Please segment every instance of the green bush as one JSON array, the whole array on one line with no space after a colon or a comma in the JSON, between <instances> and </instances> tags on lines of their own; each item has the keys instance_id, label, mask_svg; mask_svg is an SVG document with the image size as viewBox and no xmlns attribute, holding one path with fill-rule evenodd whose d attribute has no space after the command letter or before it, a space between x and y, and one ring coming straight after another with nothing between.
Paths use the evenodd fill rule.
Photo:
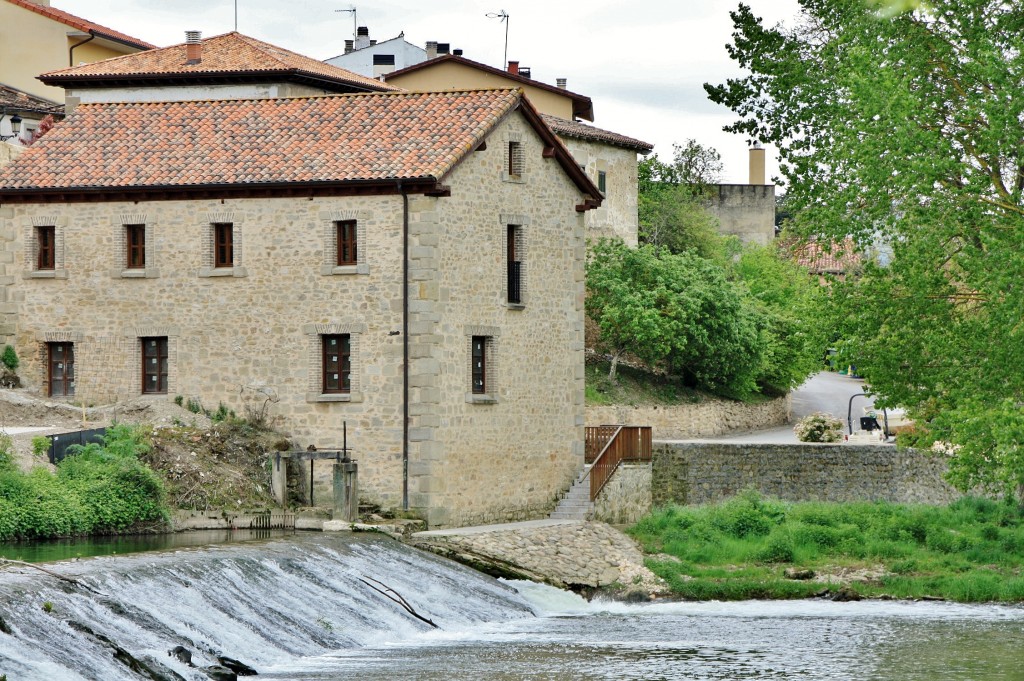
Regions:
<instances>
[{"instance_id":1,"label":"green bush","mask_svg":"<svg viewBox=\"0 0 1024 681\"><path fill-rule=\"evenodd\" d=\"M800 420L793 429L799 441L804 442L827 443L840 442L843 438L843 424L841 420L825 412L814 412Z\"/></svg>"},{"instance_id":2,"label":"green bush","mask_svg":"<svg viewBox=\"0 0 1024 681\"><path fill-rule=\"evenodd\" d=\"M20 364L20 361L13 346L7 345L1 355L0 353L0 361L10 372L15 372Z\"/></svg>"}]
</instances>

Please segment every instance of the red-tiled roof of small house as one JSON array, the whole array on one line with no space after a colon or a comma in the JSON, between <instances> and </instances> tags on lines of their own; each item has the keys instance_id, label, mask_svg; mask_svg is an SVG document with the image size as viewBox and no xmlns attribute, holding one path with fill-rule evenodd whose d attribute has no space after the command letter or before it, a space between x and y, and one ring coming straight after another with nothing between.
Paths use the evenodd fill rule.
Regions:
<instances>
[{"instance_id":1,"label":"red-tiled roof of small house","mask_svg":"<svg viewBox=\"0 0 1024 681\"><path fill-rule=\"evenodd\" d=\"M141 50L153 50L156 46L105 26L95 23L61 10L26 0L5 0L9 3L44 16L71 27L87 33L94 33L101 37L116 41Z\"/></svg>"},{"instance_id":2,"label":"red-tiled roof of small house","mask_svg":"<svg viewBox=\"0 0 1024 681\"><path fill-rule=\"evenodd\" d=\"M862 259L856 248L852 239L846 238L842 243L833 242L824 244L815 240L799 242L794 241L784 246L790 253L793 260L815 274L845 274L860 266Z\"/></svg>"},{"instance_id":3,"label":"red-tiled roof of small house","mask_svg":"<svg viewBox=\"0 0 1024 681\"><path fill-rule=\"evenodd\" d=\"M385 74L384 79L391 80L400 77L405 74L433 67L448 62L459 64L505 78L517 84L528 85L564 96L572 100L573 104L573 115L590 121L594 120L592 98L521 75L497 68L456 55L448 54L431 59Z\"/></svg>"},{"instance_id":4,"label":"red-tiled roof of small house","mask_svg":"<svg viewBox=\"0 0 1024 681\"><path fill-rule=\"evenodd\" d=\"M8 114L23 113L50 114L58 118L64 115L64 106L42 98L34 96L14 88L0 84L0 108L4 109Z\"/></svg>"},{"instance_id":5,"label":"red-tiled roof of small house","mask_svg":"<svg viewBox=\"0 0 1024 681\"><path fill-rule=\"evenodd\" d=\"M546 124L558 135L592 141L596 141L634 150L642 154L649 154L653 149L653 145L649 143L617 133L599 128L576 121L571 121L548 114L541 114Z\"/></svg>"},{"instance_id":6,"label":"red-tiled roof of small house","mask_svg":"<svg viewBox=\"0 0 1024 681\"><path fill-rule=\"evenodd\" d=\"M566 147L547 128L521 90L499 89L426 93L370 93L299 98L83 104L18 159L0 171L0 200L64 200L68 195L87 196L168 192L214 188L252 191L260 188L319 187L387 186L392 193L400 180L419 180L421 186L440 184L457 163L479 146L505 115L518 108L545 142L545 154L555 158L583 193L587 209L600 204L599 191L574 162Z\"/></svg>"},{"instance_id":7,"label":"red-tiled roof of small house","mask_svg":"<svg viewBox=\"0 0 1024 681\"><path fill-rule=\"evenodd\" d=\"M236 32L231 32L200 40L200 59L191 64L187 54L187 43L48 72L39 77L45 84L66 87L153 84L169 81L178 83L192 79L203 82L248 79L265 80L269 77L310 82L337 91L401 91L398 87L317 60Z\"/></svg>"}]
</instances>

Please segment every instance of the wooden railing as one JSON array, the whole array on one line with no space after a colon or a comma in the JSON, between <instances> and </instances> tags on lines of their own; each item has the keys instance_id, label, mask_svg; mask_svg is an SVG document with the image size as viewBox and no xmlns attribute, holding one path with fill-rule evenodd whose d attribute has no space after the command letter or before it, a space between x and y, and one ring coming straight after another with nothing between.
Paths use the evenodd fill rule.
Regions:
<instances>
[{"instance_id":1,"label":"wooden railing","mask_svg":"<svg viewBox=\"0 0 1024 681\"><path fill-rule=\"evenodd\" d=\"M650 461L652 457L652 428L648 426L603 425L585 428L585 450L588 463L593 462L588 474L590 481L590 498L593 502L623 461ZM597 450L597 454L590 458L592 448Z\"/></svg>"}]
</instances>

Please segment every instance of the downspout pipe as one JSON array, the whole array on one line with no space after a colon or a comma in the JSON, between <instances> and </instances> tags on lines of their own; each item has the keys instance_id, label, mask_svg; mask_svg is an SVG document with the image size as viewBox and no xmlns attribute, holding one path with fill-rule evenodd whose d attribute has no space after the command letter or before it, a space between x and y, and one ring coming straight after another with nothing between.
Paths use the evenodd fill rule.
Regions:
<instances>
[{"instance_id":1,"label":"downspout pipe","mask_svg":"<svg viewBox=\"0 0 1024 681\"><path fill-rule=\"evenodd\" d=\"M403 350L403 441L402 445L403 471L402 490L403 510L409 511L409 371L410 351L409 328L409 200L407 191L399 180L397 189L402 193L403 205L403 228L402 233L403 251L402 280L403 284L402 297L402 328Z\"/></svg>"},{"instance_id":2,"label":"downspout pipe","mask_svg":"<svg viewBox=\"0 0 1024 681\"><path fill-rule=\"evenodd\" d=\"M74 67L73 53L76 48L89 42L96 38L96 33L90 30L89 33L89 37L81 41L70 46L68 51L69 57L69 67Z\"/></svg>"}]
</instances>

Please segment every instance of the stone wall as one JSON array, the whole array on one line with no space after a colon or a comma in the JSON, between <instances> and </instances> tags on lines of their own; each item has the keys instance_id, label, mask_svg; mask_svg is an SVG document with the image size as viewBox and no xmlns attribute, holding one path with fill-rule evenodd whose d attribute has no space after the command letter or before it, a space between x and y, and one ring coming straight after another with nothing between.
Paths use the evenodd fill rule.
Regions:
<instances>
[{"instance_id":1,"label":"stone wall","mask_svg":"<svg viewBox=\"0 0 1024 681\"><path fill-rule=\"evenodd\" d=\"M766 495L794 501L813 500L828 501L883 500L895 503L947 504L961 496L941 478L946 469L946 461L914 450L885 446L817 445L767 445L712 443L655 443L652 484L652 502L655 507L671 504L701 504L721 501L751 487Z\"/></svg>"},{"instance_id":2,"label":"stone wall","mask_svg":"<svg viewBox=\"0 0 1024 681\"><path fill-rule=\"evenodd\" d=\"M774 185L713 185L706 196L708 212L718 218L720 234L735 235L744 243L766 245L774 239L775 203Z\"/></svg>"},{"instance_id":3,"label":"stone wall","mask_svg":"<svg viewBox=\"0 0 1024 681\"><path fill-rule=\"evenodd\" d=\"M787 424L790 414L790 398L786 396L760 403L753 404L707 397L702 402L669 406L647 406L637 407L629 405L586 406L586 426L611 424L652 426L653 438L657 440L678 440L722 435L731 432L761 429Z\"/></svg>"},{"instance_id":4,"label":"stone wall","mask_svg":"<svg viewBox=\"0 0 1024 681\"><path fill-rule=\"evenodd\" d=\"M616 525L634 524L651 511L652 505L652 465L648 463L624 463L618 468L602 490L595 501L593 516L595 520Z\"/></svg>"},{"instance_id":5,"label":"stone wall","mask_svg":"<svg viewBox=\"0 0 1024 681\"><path fill-rule=\"evenodd\" d=\"M594 184L598 185L598 172L606 172L606 191L601 207L586 213L586 235L588 240L596 240L603 237L616 237L622 239L627 245L636 247L638 240L638 168L636 151L598 142L569 137L561 137L577 162L581 165Z\"/></svg>"}]
</instances>

